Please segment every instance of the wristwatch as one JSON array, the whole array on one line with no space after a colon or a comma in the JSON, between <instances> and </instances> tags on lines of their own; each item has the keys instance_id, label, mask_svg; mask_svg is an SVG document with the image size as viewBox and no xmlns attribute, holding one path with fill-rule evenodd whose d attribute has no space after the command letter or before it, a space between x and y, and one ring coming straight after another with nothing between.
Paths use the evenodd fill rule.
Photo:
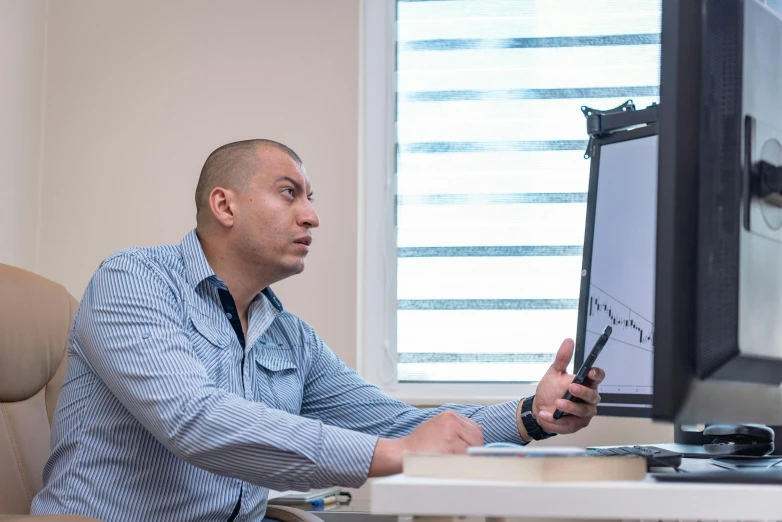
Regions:
<instances>
[{"instance_id":1,"label":"wristwatch","mask_svg":"<svg viewBox=\"0 0 782 522\"><path fill-rule=\"evenodd\" d=\"M545 432L537 422L532 413L532 406L534 401L535 395L533 395L524 399L523 402L520 415L522 424L531 438L535 440L543 440L555 436L556 434Z\"/></svg>"}]
</instances>

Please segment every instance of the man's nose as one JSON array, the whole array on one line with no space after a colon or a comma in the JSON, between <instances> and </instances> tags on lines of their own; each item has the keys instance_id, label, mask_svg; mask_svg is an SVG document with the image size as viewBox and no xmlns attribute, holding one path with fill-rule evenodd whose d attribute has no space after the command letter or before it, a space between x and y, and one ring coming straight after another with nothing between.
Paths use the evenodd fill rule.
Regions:
<instances>
[{"instance_id":1,"label":"man's nose","mask_svg":"<svg viewBox=\"0 0 782 522\"><path fill-rule=\"evenodd\" d=\"M300 216L300 225L307 228L315 228L319 226L319 217L313 206L311 202L307 201L306 205L304 210Z\"/></svg>"}]
</instances>

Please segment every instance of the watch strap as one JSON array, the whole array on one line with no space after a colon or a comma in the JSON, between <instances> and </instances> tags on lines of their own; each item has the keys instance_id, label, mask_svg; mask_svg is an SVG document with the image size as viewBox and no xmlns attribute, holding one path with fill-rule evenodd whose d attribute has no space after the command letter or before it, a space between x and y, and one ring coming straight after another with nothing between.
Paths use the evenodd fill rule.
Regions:
<instances>
[{"instance_id":1,"label":"watch strap","mask_svg":"<svg viewBox=\"0 0 782 522\"><path fill-rule=\"evenodd\" d=\"M532 413L532 406L534 401L535 395L533 395L524 399L521 410L521 421L528 435L534 440L543 440L556 435L554 434L545 432L534 417Z\"/></svg>"}]
</instances>

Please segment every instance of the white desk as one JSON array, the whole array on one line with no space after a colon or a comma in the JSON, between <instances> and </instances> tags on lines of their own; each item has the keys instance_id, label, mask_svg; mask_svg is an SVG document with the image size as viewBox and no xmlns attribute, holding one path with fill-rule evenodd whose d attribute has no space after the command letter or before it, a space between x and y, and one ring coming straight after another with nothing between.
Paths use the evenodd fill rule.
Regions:
<instances>
[{"instance_id":1,"label":"white desk","mask_svg":"<svg viewBox=\"0 0 782 522\"><path fill-rule=\"evenodd\" d=\"M737 485L694 483L661 483L649 478L643 481L562 483L531 483L433 479L414 478L397 475L373 481L371 486L370 511L374 513L396 513L421 517L445 519L459 516L503 518L595 520L782 520L782 485Z\"/></svg>"}]
</instances>

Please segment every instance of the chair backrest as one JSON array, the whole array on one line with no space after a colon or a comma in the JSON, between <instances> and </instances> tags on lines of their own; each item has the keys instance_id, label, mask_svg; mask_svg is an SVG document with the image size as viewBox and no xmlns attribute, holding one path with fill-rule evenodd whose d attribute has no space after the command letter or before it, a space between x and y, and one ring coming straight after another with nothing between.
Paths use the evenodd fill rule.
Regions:
<instances>
[{"instance_id":1,"label":"chair backrest","mask_svg":"<svg viewBox=\"0 0 782 522\"><path fill-rule=\"evenodd\" d=\"M42 486L42 472L50 451L51 422L65 372L67 353L67 337L78 304L64 287L40 276L8 265L0 264L0 514L29 514L32 499Z\"/></svg>"}]
</instances>

